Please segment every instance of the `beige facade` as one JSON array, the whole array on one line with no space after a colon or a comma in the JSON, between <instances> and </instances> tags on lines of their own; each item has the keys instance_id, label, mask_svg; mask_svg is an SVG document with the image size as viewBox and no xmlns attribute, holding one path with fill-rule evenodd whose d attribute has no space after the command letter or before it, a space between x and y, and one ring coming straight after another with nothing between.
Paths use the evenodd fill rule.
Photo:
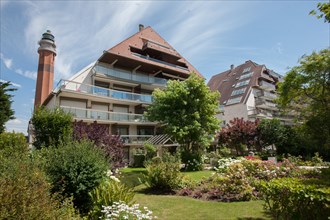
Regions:
<instances>
[{"instance_id":1,"label":"beige facade","mask_svg":"<svg viewBox=\"0 0 330 220\"><path fill-rule=\"evenodd\" d=\"M102 54L100 58L95 62L86 67L70 78L61 80L55 89L51 92L42 104L48 108L52 108L59 107L72 114L75 120L90 123L96 122L107 125L111 134L120 135L126 147L127 156L126 160L131 161L134 148L138 148L142 147L144 142L157 135L161 134L158 128L158 123L148 120L144 114L146 107L152 103L152 91L157 88L164 89L168 80L183 80L189 77L190 72L200 73L150 27L146 28L141 28L140 31Z\"/></svg>"}]
</instances>

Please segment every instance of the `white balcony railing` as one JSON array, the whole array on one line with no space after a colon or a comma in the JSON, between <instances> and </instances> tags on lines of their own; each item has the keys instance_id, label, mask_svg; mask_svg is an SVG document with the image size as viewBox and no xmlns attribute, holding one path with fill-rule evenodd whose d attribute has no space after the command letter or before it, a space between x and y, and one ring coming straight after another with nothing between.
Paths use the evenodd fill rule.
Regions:
<instances>
[{"instance_id":1,"label":"white balcony railing","mask_svg":"<svg viewBox=\"0 0 330 220\"><path fill-rule=\"evenodd\" d=\"M259 87L266 90L275 90L276 89L275 84L269 83L265 81L260 81L259 83Z\"/></svg>"},{"instance_id":2,"label":"white balcony railing","mask_svg":"<svg viewBox=\"0 0 330 220\"><path fill-rule=\"evenodd\" d=\"M124 92L100 87L76 82L72 81L62 80L58 83L58 88L62 89L63 90L68 90L81 93L85 93L95 95L97 96L108 97L112 99L116 99L123 100L141 102L150 104L151 102L152 104L152 97L151 95L147 95L134 93Z\"/></svg>"},{"instance_id":3,"label":"white balcony railing","mask_svg":"<svg viewBox=\"0 0 330 220\"><path fill-rule=\"evenodd\" d=\"M115 122L125 122L136 123L140 123L151 122L142 114L123 113L117 112L112 112L102 111L90 109L77 108L65 106L59 106L66 112L67 112L71 113L74 117L75 118L80 119L84 119L101 120Z\"/></svg>"},{"instance_id":4,"label":"white balcony railing","mask_svg":"<svg viewBox=\"0 0 330 220\"><path fill-rule=\"evenodd\" d=\"M154 136L152 135L121 135L120 137L122 140L124 144L143 144L149 139Z\"/></svg>"}]
</instances>

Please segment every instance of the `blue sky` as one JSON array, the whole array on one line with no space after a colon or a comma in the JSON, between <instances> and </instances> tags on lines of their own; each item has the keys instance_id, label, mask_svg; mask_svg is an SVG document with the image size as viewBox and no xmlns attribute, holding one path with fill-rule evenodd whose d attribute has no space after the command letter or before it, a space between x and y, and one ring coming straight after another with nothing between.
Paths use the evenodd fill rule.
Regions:
<instances>
[{"instance_id":1,"label":"blue sky","mask_svg":"<svg viewBox=\"0 0 330 220\"><path fill-rule=\"evenodd\" d=\"M14 94L13 103L16 119L10 121L6 124L7 130L26 133L28 120L31 116L33 109L38 57L38 41L46 30L50 29L55 36L57 47L57 56L55 62L55 83L62 78L68 78L85 66L96 60L103 52L136 32L140 23L146 26L151 26L162 36L182 55L203 74L207 82L213 75L228 69L231 64L238 65L248 60L252 60L284 75L288 68L297 65L299 58L303 55L329 47L329 25L309 15L310 10L317 8L317 1L189 1L51 1L8 1L0 0L1 18L1 34L0 38L1 54L1 64L0 81L11 81L18 90Z\"/></svg>"}]
</instances>

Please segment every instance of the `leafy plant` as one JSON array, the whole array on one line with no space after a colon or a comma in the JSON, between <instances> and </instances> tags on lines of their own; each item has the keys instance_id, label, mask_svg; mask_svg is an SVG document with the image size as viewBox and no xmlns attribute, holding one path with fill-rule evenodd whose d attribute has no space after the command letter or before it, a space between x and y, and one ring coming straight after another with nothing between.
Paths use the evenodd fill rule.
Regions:
<instances>
[{"instance_id":1,"label":"leafy plant","mask_svg":"<svg viewBox=\"0 0 330 220\"><path fill-rule=\"evenodd\" d=\"M232 119L227 126L228 127L223 128L218 135L219 135L219 144L233 149L236 151L237 156L242 155L244 150L244 146L247 146L248 150L252 150L254 146L258 147L258 145L255 145L256 138L258 135L258 130L257 128L259 123L259 119L254 122L250 121L245 121L242 117L241 119L237 118ZM260 151L263 149L259 147L255 150Z\"/></svg>"},{"instance_id":2,"label":"leafy plant","mask_svg":"<svg viewBox=\"0 0 330 220\"><path fill-rule=\"evenodd\" d=\"M268 182L262 182L259 187L262 193L263 198L265 202L265 208L269 210L276 219L317 219L326 219L330 212L330 187L320 188L320 185L304 184L301 180L290 178L283 178L281 179L275 179Z\"/></svg>"},{"instance_id":3,"label":"leafy plant","mask_svg":"<svg viewBox=\"0 0 330 220\"><path fill-rule=\"evenodd\" d=\"M13 154L17 154L20 155L25 154L28 152L28 148L25 136L21 133L9 132L5 132L0 134L0 152L2 156L6 157L13 156Z\"/></svg>"},{"instance_id":4,"label":"leafy plant","mask_svg":"<svg viewBox=\"0 0 330 220\"><path fill-rule=\"evenodd\" d=\"M79 142L81 143L75 142L58 146L58 148L53 147L48 149L44 149L42 153L45 159L44 169L52 184L52 191L61 193L63 196L68 197L73 196L73 201L76 207L78 207L81 213L86 213L89 209L91 205L91 200L88 193L93 189L99 185L108 168L108 164L102 151L94 147L93 143L85 141Z\"/></svg>"},{"instance_id":5,"label":"leafy plant","mask_svg":"<svg viewBox=\"0 0 330 220\"><path fill-rule=\"evenodd\" d=\"M88 124L82 121L77 122L75 121L73 125L73 139L77 141L86 140L86 139L91 141L102 150L105 154L113 170L124 166L124 146L120 136L116 135L109 135L109 126L95 122L91 124Z\"/></svg>"},{"instance_id":6,"label":"leafy plant","mask_svg":"<svg viewBox=\"0 0 330 220\"><path fill-rule=\"evenodd\" d=\"M32 161L27 153L21 152L21 154L14 154L3 156L4 152L0 152L0 209L0 219L10 219L29 220L40 219L40 218L49 220L58 219L77 219L80 217L75 214L71 198L60 200L57 194L50 194L51 187L47 180L46 175L42 172L34 161ZM18 134L18 140L14 143L19 143L21 139ZM16 136L16 134L11 134L12 136Z\"/></svg>"},{"instance_id":7,"label":"leafy plant","mask_svg":"<svg viewBox=\"0 0 330 220\"><path fill-rule=\"evenodd\" d=\"M32 117L32 123L34 128L35 142L33 143L36 148L39 149L43 146L46 147L53 146L57 146L63 143L71 142L72 132L72 122L73 118L71 114L64 112L62 109L58 108L50 110L43 107L39 107L34 113Z\"/></svg>"},{"instance_id":8,"label":"leafy plant","mask_svg":"<svg viewBox=\"0 0 330 220\"><path fill-rule=\"evenodd\" d=\"M5 124L8 120L16 118L14 116L14 112L11 108L12 100L13 95L9 94L9 92L12 92L17 90L14 88L9 88L10 85L11 87L11 83L9 82L0 82L0 104L1 102L0 109L0 134L4 132L5 130Z\"/></svg>"},{"instance_id":9,"label":"leafy plant","mask_svg":"<svg viewBox=\"0 0 330 220\"><path fill-rule=\"evenodd\" d=\"M115 180L106 178L100 184L100 185L95 188L89 193L91 197L92 201L92 209L89 214L89 217L94 218L98 218L102 215L101 211L103 206L112 206L115 202L119 202L121 201L127 203L125 204L129 204L131 203L133 199L135 194L133 190L127 187L123 184Z\"/></svg>"},{"instance_id":10,"label":"leafy plant","mask_svg":"<svg viewBox=\"0 0 330 220\"><path fill-rule=\"evenodd\" d=\"M176 162L171 162L157 161L155 162L150 162L146 164L146 168L147 172L145 176L144 175L145 183L149 188L150 188L154 190L167 191L172 191L179 188L183 177L180 171L180 163Z\"/></svg>"},{"instance_id":11,"label":"leafy plant","mask_svg":"<svg viewBox=\"0 0 330 220\"><path fill-rule=\"evenodd\" d=\"M164 90L156 89L153 93L153 104L148 107L147 112L147 117L151 120L160 122L163 126L166 133L173 137L180 145L184 152L198 153L206 148L212 140L214 134L219 128L219 124L218 120L215 116L218 106L219 95L218 92L211 92L205 83L204 79L193 73L186 81L169 81L166 88ZM183 163L187 163L187 161L182 161Z\"/></svg>"}]
</instances>

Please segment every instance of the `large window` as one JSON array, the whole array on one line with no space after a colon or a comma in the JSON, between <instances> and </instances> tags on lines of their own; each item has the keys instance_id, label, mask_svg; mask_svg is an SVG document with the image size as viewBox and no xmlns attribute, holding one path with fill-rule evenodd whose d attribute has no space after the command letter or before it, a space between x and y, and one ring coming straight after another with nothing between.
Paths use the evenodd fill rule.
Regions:
<instances>
[{"instance_id":1,"label":"large window","mask_svg":"<svg viewBox=\"0 0 330 220\"><path fill-rule=\"evenodd\" d=\"M251 77L253 74L253 72L248 72L250 73L247 73L243 75L240 76L239 80Z\"/></svg>"},{"instance_id":2,"label":"large window","mask_svg":"<svg viewBox=\"0 0 330 220\"><path fill-rule=\"evenodd\" d=\"M243 86L248 85L250 80L244 80L246 81L238 82L235 87L236 88Z\"/></svg>"},{"instance_id":3,"label":"large window","mask_svg":"<svg viewBox=\"0 0 330 220\"><path fill-rule=\"evenodd\" d=\"M246 72L250 71L251 67L248 67L244 69L242 73L246 73Z\"/></svg>"},{"instance_id":4,"label":"large window","mask_svg":"<svg viewBox=\"0 0 330 220\"><path fill-rule=\"evenodd\" d=\"M233 91L231 94L231 96L239 95L244 93L246 89L247 88L241 88L243 89L238 89Z\"/></svg>"},{"instance_id":5,"label":"large window","mask_svg":"<svg viewBox=\"0 0 330 220\"><path fill-rule=\"evenodd\" d=\"M228 100L226 104L227 105L235 104L240 102L242 98L242 95L241 97L233 98Z\"/></svg>"}]
</instances>

